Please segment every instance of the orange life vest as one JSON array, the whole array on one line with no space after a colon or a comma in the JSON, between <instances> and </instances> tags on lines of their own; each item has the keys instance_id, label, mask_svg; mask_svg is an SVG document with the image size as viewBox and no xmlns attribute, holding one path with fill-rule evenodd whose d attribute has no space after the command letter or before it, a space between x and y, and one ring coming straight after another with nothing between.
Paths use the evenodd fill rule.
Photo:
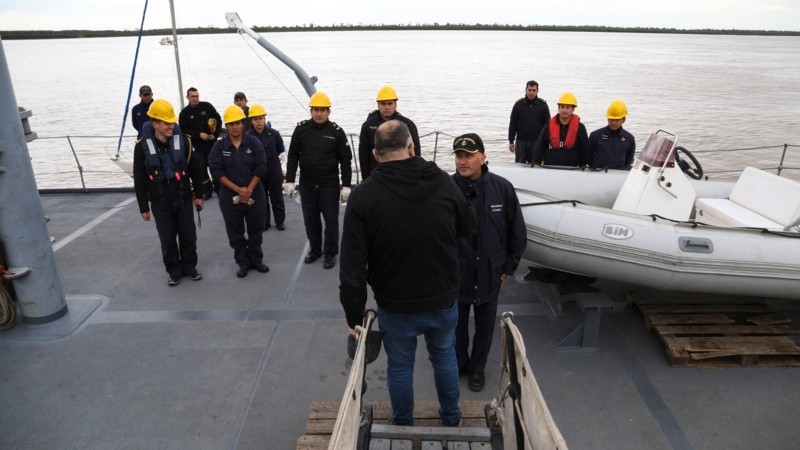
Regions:
<instances>
[{"instance_id":1,"label":"orange life vest","mask_svg":"<svg viewBox=\"0 0 800 450\"><path fill-rule=\"evenodd\" d=\"M556 115L550 119L549 127L550 147L556 149L571 149L575 144L577 137L580 121L580 117L574 113L569 123L565 141L560 141L560 129L561 125L559 121L559 116Z\"/></svg>"}]
</instances>

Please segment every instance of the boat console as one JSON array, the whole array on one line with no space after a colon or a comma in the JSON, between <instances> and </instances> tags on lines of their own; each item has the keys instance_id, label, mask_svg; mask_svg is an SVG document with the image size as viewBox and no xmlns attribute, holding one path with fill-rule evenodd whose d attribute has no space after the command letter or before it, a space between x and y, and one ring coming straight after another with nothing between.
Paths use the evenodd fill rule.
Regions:
<instances>
[{"instance_id":1,"label":"boat console","mask_svg":"<svg viewBox=\"0 0 800 450\"><path fill-rule=\"evenodd\" d=\"M650 136L644 148L631 169L613 205L613 210L645 215L655 214L667 218L680 221L689 220L693 211L696 195L695 190L683 172L677 153L678 149L676 136L663 130L659 130ZM701 170L690 169L697 173L703 174Z\"/></svg>"}]
</instances>

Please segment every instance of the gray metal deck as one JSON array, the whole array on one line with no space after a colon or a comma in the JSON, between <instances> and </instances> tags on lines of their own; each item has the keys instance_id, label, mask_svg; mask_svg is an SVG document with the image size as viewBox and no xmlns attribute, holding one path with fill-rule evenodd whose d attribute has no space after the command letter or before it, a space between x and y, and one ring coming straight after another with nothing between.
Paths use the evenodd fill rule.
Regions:
<instances>
[{"instance_id":1,"label":"gray metal deck","mask_svg":"<svg viewBox=\"0 0 800 450\"><path fill-rule=\"evenodd\" d=\"M288 202L287 232L270 229L264 236L265 261L272 269L267 275L254 272L238 280L216 199L208 202L199 236L200 282L185 280L177 287L167 287L154 224L142 222L131 194L42 196L49 231L55 238L55 257L70 309L68 316L51 325L20 325L0 336L0 448L100 448L290 449L304 432L312 400L340 400L350 366L345 349L346 327L338 301L338 270L323 270L321 263L302 265L306 242L299 204ZM521 281L522 268L501 296L501 311L515 311L515 322L525 337L529 360L556 422L570 448L661 449L708 449L795 448L800 440L800 372L796 369L750 368L714 369L673 368L666 363L662 343L644 328L641 314L623 305L625 286L601 286L622 307L603 315L595 350L563 351L556 346L576 325L574 317L553 310L537 296L543 288ZM385 384L385 359L383 355L368 368L366 401L388 400ZM487 370L487 389L480 393L469 392L464 379L463 399L492 399L499 376L499 335ZM426 354L420 347L415 384L418 399L436 399ZM800 306L786 301L771 301L775 308L800 323ZM117 211L87 231L84 226L115 207Z\"/></svg>"}]
</instances>

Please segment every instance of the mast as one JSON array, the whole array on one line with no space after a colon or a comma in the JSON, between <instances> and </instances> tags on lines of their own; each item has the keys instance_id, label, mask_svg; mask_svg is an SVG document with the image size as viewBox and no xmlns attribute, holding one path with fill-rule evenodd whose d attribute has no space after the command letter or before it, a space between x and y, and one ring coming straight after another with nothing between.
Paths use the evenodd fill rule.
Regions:
<instances>
[{"instance_id":1,"label":"mast","mask_svg":"<svg viewBox=\"0 0 800 450\"><path fill-rule=\"evenodd\" d=\"M0 125L0 203L0 239L4 243L7 254L6 262L21 269L16 272L22 276L13 282L25 324L43 324L52 322L67 314L68 308L56 267L52 247L46 226L43 208L39 197L26 140L35 140L36 134L31 132L27 119L31 115L30 111L18 109L9 69L0 36Z\"/></svg>"},{"instance_id":2,"label":"mast","mask_svg":"<svg viewBox=\"0 0 800 450\"><path fill-rule=\"evenodd\" d=\"M315 76L311 77L294 61L260 35L244 25L236 12L229 12L225 14L229 27L238 29L240 33L245 33L255 40L260 45L276 57L287 66L292 69L307 93L309 97L316 92L315 84L319 79Z\"/></svg>"},{"instance_id":3,"label":"mast","mask_svg":"<svg viewBox=\"0 0 800 450\"><path fill-rule=\"evenodd\" d=\"M184 94L182 84L182 78L180 66L179 52L176 25L174 5L174 0L170 0L170 7L174 50L178 83L179 95L178 97L180 100L181 109L183 109L185 105L184 100Z\"/></svg>"}]
</instances>

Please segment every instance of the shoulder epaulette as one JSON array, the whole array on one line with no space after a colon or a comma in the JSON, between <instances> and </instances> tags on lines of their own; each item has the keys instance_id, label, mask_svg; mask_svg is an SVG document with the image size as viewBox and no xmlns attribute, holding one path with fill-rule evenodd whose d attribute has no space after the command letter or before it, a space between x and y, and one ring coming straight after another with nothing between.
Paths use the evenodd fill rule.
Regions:
<instances>
[{"instance_id":1,"label":"shoulder epaulette","mask_svg":"<svg viewBox=\"0 0 800 450\"><path fill-rule=\"evenodd\" d=\"M541 103L546 103L546 100L542 98L538 97L536 98L538 98L543 102Z\"/></svg>"},{"instance_id":2,"label":"shoulder epaulette","mask_svg":"<svg viewBox=\"0 0 800 450\"><path fill-rule=\"evenodd\" d=\"M332 122L332 121L330 122L334 129L338 131L341 129L336 122Z\"/></svg>"},{"instance_id":3,"label":"shoulder epaulette","mask_svg":"<svg viewBox=\"0 0 800 450\"><path fill-rule=\"evenodd\" d=\"M519 99L514 103L518 103L524 100L526 98L524 97Z\"/></svg>"},{"instance_id":4,"label":"shoulder epaulette","mask_svg":"<svg viewBox=\"0 0 800 450\"><path fill-rule=\"evenodd\" d=\"M308 123L310 121L307 119L302 121L301 121L297 123L298 128L299 127L304 125Z\"/></svg>"},{"instance_id":5,"label":"shoulder epaulette","mask_svg":"<svg viewBox=\"0 0 800 450\"><path fill-rule=\"evenodd\" d=\"M379 113L379 112L377 109L372 111L368 114L368 117L374 116L375 115Z\"/></svg>"}]
</instances>

